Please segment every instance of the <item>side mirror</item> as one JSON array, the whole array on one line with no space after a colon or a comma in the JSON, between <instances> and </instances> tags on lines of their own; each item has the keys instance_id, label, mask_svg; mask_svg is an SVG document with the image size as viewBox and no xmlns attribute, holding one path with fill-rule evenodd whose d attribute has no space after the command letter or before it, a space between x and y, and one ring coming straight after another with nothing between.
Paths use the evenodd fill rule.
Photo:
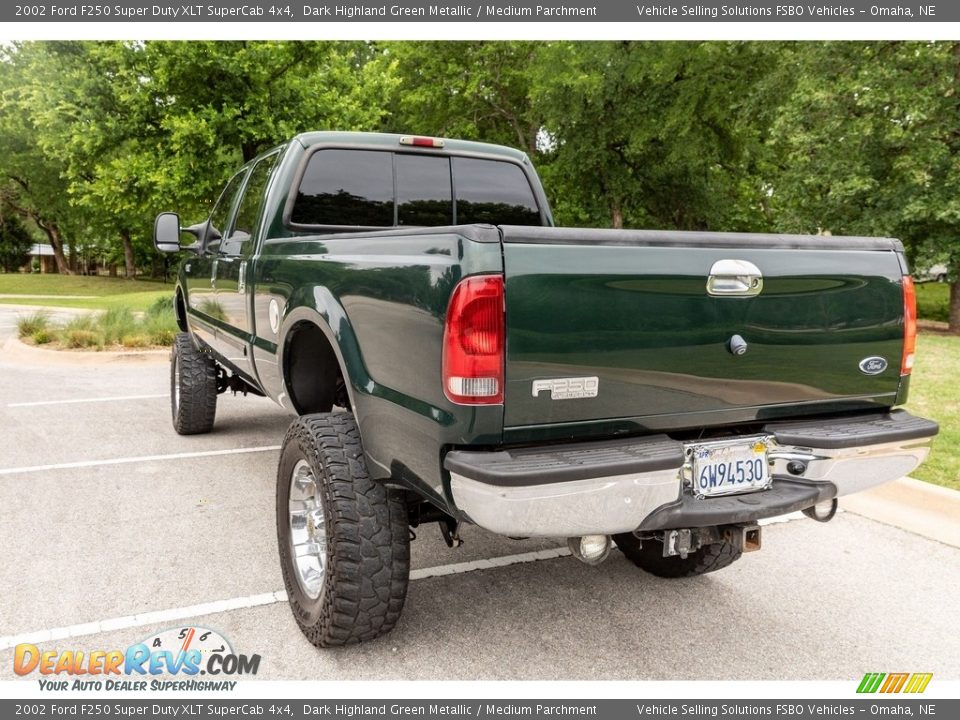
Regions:
<instances>
[{"instance_id":1,"label":"side mirror","mask_svg":"<svg viewBox=\"0 0 960 720\"><path fill-rule=\"evenodd\" d=\"M170 212L159 213L155 220L154 227L154 244L157 250L164 253L170 253L177 252L181 249L180 238L181 233L179 216L176 213Z\"/></svg>"}]
</instances>

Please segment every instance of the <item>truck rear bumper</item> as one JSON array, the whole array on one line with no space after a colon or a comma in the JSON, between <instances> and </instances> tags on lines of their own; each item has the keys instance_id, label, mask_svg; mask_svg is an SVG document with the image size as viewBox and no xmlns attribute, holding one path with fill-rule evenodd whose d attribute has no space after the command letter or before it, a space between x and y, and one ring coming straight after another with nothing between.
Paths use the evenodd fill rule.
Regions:
<instances>
[{"instance_id":1,"label":"truck rear bumper","mask_svg":"<svg viewBox=\"0 0 960 720\"><path fill-rule=\"evenodd\" d=\"M768 489L736 495L696 498L689 486L690 468L683 443L662 435L596 443L581 443L504 451L451 451L445 458L455 505L471 522L498 534L524 536L572 536L697 527L754 521L802 509L834 497L856 492L908 475L928 456L930 439L939 431L936 423L899 411L817 421L777 422L765 425L760 434L766 436L772 483Z\"/></svg>"}]
</instances>

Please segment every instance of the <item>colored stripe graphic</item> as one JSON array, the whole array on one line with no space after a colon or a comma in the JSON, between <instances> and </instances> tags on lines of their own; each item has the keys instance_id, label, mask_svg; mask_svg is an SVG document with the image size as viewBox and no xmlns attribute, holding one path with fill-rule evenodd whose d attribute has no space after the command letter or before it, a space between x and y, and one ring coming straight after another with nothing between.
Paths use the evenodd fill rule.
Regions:
<instances>
[{"instance_id":1,"label":"colored stripe graphic","mask_svg":"<svg viewBox=\"0 0 960 720\"><path fill-rule=\"evenodd\" d=\"M923 693L932 678L933 673L914 673L904 692L907 693Z\"/></svg>"},{"instance_id":2,"label":"colored stripe graphic","mask_svg":"<svg viewBox=\"0 0 960 720\"><path fill-rule=\"evenodd\" d=\"M890 694L901 693L911 693L915 694L924 692L932 677L933 673L865 673L856 691L861 694L868 694L877 692Z\"/></svg>"},{"instance_id":3,"label":"colored stripe graphic","mask_svg":"<svg viewBox=\"0 0 960 720\"><path fill-rule=\"evenodd\" d=\"M876 692L885 676L885 673L866 673L857 691L859 693L872 693Z\"/></svg>"},{"instance_id":4,"label":"colored stripe graphic","mask_svg":"<svg viewBox=\"0 0 960 720\"><path fill-rule=\"evenodd\" d=\"M880 689L880 692L891 693L899 692L910 675L910 673L891 673L887 676L887 680Z\"/></svg>"}]
</instances>

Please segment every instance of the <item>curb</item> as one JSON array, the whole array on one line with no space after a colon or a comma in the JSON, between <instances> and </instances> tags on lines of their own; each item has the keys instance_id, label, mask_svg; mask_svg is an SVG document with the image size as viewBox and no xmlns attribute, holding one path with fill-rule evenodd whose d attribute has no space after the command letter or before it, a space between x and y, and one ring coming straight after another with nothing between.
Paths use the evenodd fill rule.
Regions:
<instances>
[{"instance_id":1,"label":"curb","mask_svg":"<svg viewBox=\"0 0 960 720\"><path fill-rule=\"evenodd\" d=\"M882 485L870 490L841 498L840 505L847 511L960 549L960 492L906 477Z\"/></svg>"},{"instance_id":2,"label":"curb","mask_svg":"<svg viewBox=\"0 0 960 720\"><path fill-rule=\"evenodd\" d=\"M11 336L0 349L0 362L25 365L86 365L166 363L169 357L169 350L115 351L63 350L51 350L28 345Z\"/></svg>"}]
</instances>

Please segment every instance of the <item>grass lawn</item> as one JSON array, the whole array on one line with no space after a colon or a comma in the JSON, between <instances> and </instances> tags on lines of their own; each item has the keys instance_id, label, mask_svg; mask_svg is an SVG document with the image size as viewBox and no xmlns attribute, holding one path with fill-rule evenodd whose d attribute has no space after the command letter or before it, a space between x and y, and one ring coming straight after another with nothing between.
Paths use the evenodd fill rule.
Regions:
<instances>
[{"instance_id":1,"label":"grass lawn","mask_svg":"<svg viewBox=\"0 0 960 720\"><path fill-rule=\"evenodd\" d=\"M949 307L949 291L950 287L948 283L929 282L925 283L916 283L918 317L922 319L942 321L948 321Z\"/></svg>"},{"instance_id":2,"label":"grass lawn","mask_svg":"<svg viewBox=\"0 0 960 720\"><path fill-rule=\"evenodd\" d=\"M934 442L933 448L927 461L911 475L917 478L960 491L960 337L921 333L918 339L916 366L913 371L907 408L915 414L935 420L940 424L940 433Z\"/></svg>"},{"instance_id":3,"label":"grass lawn","mask_svg":"<svg viewBox=\"0 0 960 720\"><path fill-rule=\"evenodd\" d=\"M69 307L107 310L123 306L135 311L146 311L158 298L172 295L174 284L147 280L128 280L119 278L46 274L0 274L0 294L51 296L57 297L19 298L0 298L0 303L28 305ZM94 296L86 298L72 298L63 296Z\"/></svg>"}]
</instances>

